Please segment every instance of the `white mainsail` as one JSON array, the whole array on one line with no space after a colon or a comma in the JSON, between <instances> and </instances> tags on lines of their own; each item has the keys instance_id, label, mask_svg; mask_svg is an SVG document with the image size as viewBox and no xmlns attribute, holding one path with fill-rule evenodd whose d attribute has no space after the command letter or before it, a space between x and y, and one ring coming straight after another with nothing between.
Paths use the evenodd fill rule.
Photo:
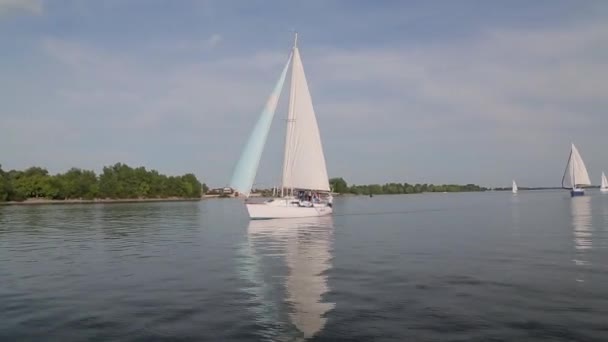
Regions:
<instances>
[{"instance_id":1,"label":"white mainsail","mask_svg":"<svg viewBox=\"0 0 608 342\"><path fill-rule=\"evenodd\" d=\"M608 190L608 180L604 172L602 172L601 179L601 184L600 189L604 190Z\"/></svg>"},{"instance_id":2,"label":"white mainsail","mask_svg":"<svg viewBox=\"0 0 608 342\"><path fill-rule=\"evenodd\" d=\"M512 193L514 193L514 194L518 192L518 188L516 183L514 179L512 182Z\"/></svg>"},{"instance_id":3,"label":"white mainsail","mask_svg":"<svg viewBox=\"0 0 608 342\"><path fill-rule=\"evenodd\" d=\"M284 157L282 183L283 192L292 189L306 189L326 191L330 190L325 160L318 126L299 51L297 45L297 34L296 43L293 49L291 83Z\"/></svg>"},{"instance_id":4,"label":"white mainsail","mask_svg":"<svg viewBox=\"0 0 608 342\"><path fill-rule=\"evenodd\" d=\"M562 181L562 186L568 188L575 188L580 185L590 185L591 183L586 167L578 150L574 144L571 144L571 151L570 156Z\"/></svg>"}]
</instances>

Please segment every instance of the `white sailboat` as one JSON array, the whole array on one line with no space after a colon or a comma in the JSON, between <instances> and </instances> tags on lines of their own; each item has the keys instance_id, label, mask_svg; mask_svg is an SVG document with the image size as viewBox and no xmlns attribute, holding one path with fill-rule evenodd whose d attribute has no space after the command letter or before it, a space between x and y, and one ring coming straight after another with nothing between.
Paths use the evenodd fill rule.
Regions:
<instances>
[{"instance_id":1,"label":"white sailboat","mask_svg":"<svg viewBox=\"0 0 608 342\"><path fill-rule=\"evenodd\" d=\"M608 192L608 181L604 172L602 170L601 181L600 191L604 193Z\"/></svg>"},{"instance_id":2,"label":"white sailboat","mask_svg":"<svg viewBox=\"0 0 608 342\"><path fill-rule=\"evenodd\" d=\"M293 50L273 91L251 135L236 167L231 183L231 187L246 197L249 196L269 130L288 69L291 63L290 93L284 152L280 198L274 198L262 203L250 203L246 200L246 206L251 219L310 217L332 214L332 199L321 140L316 118L298 47L296 34Z\"/></svg>"},{"instance_id":3,"label":"white sailboat","mask_svg":"<svg viewBox=\"0 0 608 342\"><path fill-rule=\"evenodd\" d=\"M581 187L591 184L586 167L578 150L573 143L571 146L571 150L567 165L562 180L562 187L564 188L571 189L571 196L580 196L584 195L584 189Z\"/></svg>"},{"instance_id":4,"label":"white sailboat","mask_svg":"<svg viewBox=\"0 0 608 342\"><path fill-rule=\"evenodd\" d=\"M512 182L512 192L513 194L517 194L518 190L517 184L516 183L514 179Z\"/></svg>"}]
</instances>

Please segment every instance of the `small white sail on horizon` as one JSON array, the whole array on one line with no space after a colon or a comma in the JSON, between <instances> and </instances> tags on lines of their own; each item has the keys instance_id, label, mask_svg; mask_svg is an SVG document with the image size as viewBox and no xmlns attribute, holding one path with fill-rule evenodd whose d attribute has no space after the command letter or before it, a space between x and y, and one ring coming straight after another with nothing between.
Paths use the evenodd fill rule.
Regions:
<instances>
[{"instance_id":1,"label":"small white sail on horizon","mask_svg":"<svg viewBox=\"0 0 608 342\"><path fill-rule=\"evenodd\" d=\"M518 188L516 183L514 179L512 182L512 193L515 194L518 192Z\"/></svg>"},{"instance_id":2,"label":"small white sail on horizon","mask_svg":"<svg viewBox=\"0 0 608 342\"><path fill-rule=\"evenodd\" d=\"M605 173L602 170L601 180L600 191L604 192L608 192L608 180L606 177Z\"/></svg>"},{"instance_id":3,"label":"small white sail on horizon","mask_svg":"<svg viewBox=\"0 0 608 342\"><path fill-rule=\"evenodd\" d=\"M587 169L579 152L575 145L573 143L571 146L571 150L567 165L562 180L562 187L572 189L572 195L584 193L580 186L592 185L588 174Z\"/></svg>"}]
</instances>

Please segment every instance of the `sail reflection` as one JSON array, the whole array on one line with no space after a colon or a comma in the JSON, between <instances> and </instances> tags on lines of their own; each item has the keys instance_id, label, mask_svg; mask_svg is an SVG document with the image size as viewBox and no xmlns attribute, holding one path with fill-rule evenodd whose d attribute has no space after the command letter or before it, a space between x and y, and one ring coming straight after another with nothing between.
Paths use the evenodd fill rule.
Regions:
<instances>
[{"instance_id":1,"label":"sail reflection","mask_svg":"<svg viewBox=\"0 0 608 342\"><path fill-rule=\"evenodd\" d=\"M570 202L573 231L575 248L577 252L577 259L574 263L582 265L588 264L588 261L584 260L584 251L592 249L592 220L590 203L591 197L589 196L582 196L577 198L573 198Z\"/></svg>"},{"instance_id":2,"label":"sail reflection","mask_svg":"<svg viewBox=\"0 0 608 342\"><path fill-rule=\"evenodd\" d=\"M608 200L607 196L603 195L602 198L601 206L602 208L602 216L604 223L603 228L604 233L608 227Z\"/></svg>"},{"instance_id":3,"label":"sail reflection","mask_svg":"<svg viewBox=\"0 0 608 342\"><path fill-rule=\"evenodd\" d=\"M248 228L248 243L251 259L249 266L253 270L256 297L258 302L256 315L259 322L268 327L271 321L272 330L265 333L269 339L310 338L322 330L326 322L325 313L334 308L334 303L323 302L323 296L328 290L326 271L331 268L331 245L333 234L333 219L329 216L321 217L294 219L255 221L250 221Z\"/></svg>"},{"instance_id":4,"label":"sail reflection","mask_svg":"<svg viewBox=\"0 0 608 342\"><path fill-rule=\"evenodd\" d=\"M520 206L519 202L520 200L518 196L512 196L510 201L511 203L511 219L513 235L517 236L518 238L520 235L520 219L519 206Z\"/></svg>"}]
</instances>

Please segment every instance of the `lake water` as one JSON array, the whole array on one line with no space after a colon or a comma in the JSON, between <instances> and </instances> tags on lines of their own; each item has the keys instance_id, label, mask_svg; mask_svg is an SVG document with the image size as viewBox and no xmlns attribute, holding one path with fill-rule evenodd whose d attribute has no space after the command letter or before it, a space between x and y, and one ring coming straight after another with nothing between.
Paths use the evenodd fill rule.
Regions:
<instances>
[{"instance_id":1,"label":"lake water","mask_svg":"<svg viewBox=\"0 0 608 342\"><path fill-rule=\"evenodd\" d=\"M348 197L335 199L335 216L315 219L250 221L240 200L208 200L192 202L83 205L0 206L0 341L295 341L308 339L318 341L530 341L608 341L608 196L592 190L584 197L571 199L567 191L497 193L427 194L398 196Z\"/></svg>"}]
</instances>

